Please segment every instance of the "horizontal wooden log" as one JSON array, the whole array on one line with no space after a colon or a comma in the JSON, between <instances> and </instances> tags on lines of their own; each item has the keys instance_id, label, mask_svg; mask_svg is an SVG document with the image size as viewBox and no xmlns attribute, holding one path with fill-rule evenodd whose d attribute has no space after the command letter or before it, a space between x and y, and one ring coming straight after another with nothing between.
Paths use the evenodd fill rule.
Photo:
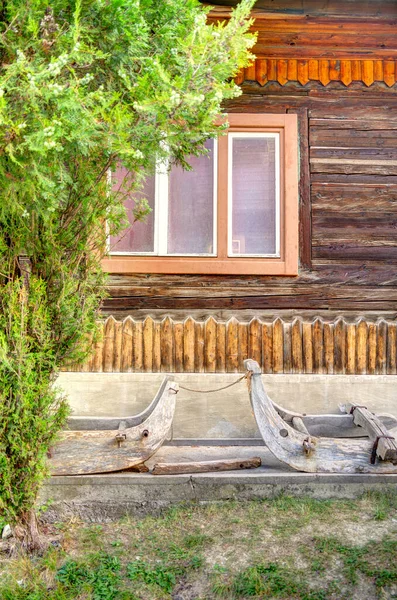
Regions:
<instances>
[{"instance_id":1,"label":"horizontal wooden log","mask_svg":"<svg viewBox=\"0 0 397 600\"><path fill-rule=\"evenodd\" d=\"M339 215L346 212L349 213L355 212L364 213L370 216L371 213L379 214L379 211L397 212L397 186L388 186L388 185L376 187L374 185L360 186L352 184L339 185L339 184L325 186L319 183L312 183L311 193L312 211L314 215L318 211L321 213L325 211L329 211Z\"/></svg>"},{"instance_id":2,"label":"horizontal wooden log","mask_svg":"<svg viewBox=\"0 0 397 600\"><path fill-rule=\"evenodd\" d=\"M213 472L228 471L248 469L257 468L261 466L261 461L260 457L254 457L250 459L227 459L221 460L192 462L170 463L159 463L155 464L151 472L154 475L168 475L183 474L198 473Z\"/></svg>"}]
</instances>

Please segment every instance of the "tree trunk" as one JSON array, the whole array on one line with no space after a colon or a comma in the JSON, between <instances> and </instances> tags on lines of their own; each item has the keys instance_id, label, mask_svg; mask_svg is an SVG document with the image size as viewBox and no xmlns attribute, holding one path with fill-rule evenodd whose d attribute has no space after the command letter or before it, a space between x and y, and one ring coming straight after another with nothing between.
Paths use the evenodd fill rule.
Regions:
<instances>
[{"instance_id":1,"label":"tree trunk","mask_svg":"<svg viewBox=\"0 0 397 600\"><path fill-rule=\"evenodd\" d=\"M39 524L35 510L33 508L22 514L14 528L13 532L19 548L28 553L41 553L46 549L47 545L45 538L40 533Z\"/></svg>"}]
</instances>

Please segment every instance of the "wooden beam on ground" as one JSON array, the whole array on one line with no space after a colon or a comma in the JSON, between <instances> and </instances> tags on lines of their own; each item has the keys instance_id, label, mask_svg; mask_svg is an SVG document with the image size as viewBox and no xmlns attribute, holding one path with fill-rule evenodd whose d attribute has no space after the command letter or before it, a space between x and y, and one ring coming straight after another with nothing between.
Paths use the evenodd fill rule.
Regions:
<instances>
[{"instance_id":1,"label":"wooden beam on ground","mask_svg":"<svg viewBox=\"0 0 397 600\"><path fill-rule=\"evenodd\" d=\"M230 459L211 461L188 462L180 463L159 463L154 465L152 472L153 475L168 475L181 474L200 473L239 470L257 468L261 465L261 459L258 457L254 457L249 459Z\"/></svg>"}]
</instances>

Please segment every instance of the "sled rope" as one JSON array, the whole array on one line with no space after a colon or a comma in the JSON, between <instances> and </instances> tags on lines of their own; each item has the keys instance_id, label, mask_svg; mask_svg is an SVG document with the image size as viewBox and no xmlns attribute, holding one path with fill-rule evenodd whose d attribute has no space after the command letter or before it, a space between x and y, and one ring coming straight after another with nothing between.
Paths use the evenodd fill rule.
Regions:
<instances>
[{"instance_id":1,"label":"sled rope","mask_svg":"<svg viewBox=\"0 0 397 600\"><path fill-rule=\"evenodd\" d=\"M197 393L213 393L221 391L229 388L235 385L248 378L248 373L250 372L248 372L242 376L235 381L225 386L220 387L220 388L213 389L207 390L209 389L194 389L186 387L180 384L179 385L180 389L182 389L186 391Z\"/></svg>"}]
</instances>

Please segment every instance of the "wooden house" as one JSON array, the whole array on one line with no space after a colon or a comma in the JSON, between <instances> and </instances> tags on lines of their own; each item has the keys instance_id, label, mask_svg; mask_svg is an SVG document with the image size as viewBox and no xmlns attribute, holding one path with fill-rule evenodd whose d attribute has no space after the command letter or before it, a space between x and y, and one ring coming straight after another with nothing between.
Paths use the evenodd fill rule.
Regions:
<instances>
[{"instance_id":1,"label":"wooden house","mask_svg":"<svg viewBox=\"0 0 397 600\"><path fill-rule=\"evenodd\" d=\"M181 372L230 373L243 371L243 360L248 356L257 360L266 374L293 374L396 375L397 364L397 0L258 0L253 13L258 38L254 51L257 60L237 77L243 94L225 107L230 119L230 132L211 147L211 159L199 160L187 178L177 169L148 183L147 194L152 198L154 211L145 228L125 238L104 266L111 273L109 295L104 305L104 338L83 370L97 372ZM213 0L210 19L228 19L233 0Z\"/></svg>"}]
</instances>

